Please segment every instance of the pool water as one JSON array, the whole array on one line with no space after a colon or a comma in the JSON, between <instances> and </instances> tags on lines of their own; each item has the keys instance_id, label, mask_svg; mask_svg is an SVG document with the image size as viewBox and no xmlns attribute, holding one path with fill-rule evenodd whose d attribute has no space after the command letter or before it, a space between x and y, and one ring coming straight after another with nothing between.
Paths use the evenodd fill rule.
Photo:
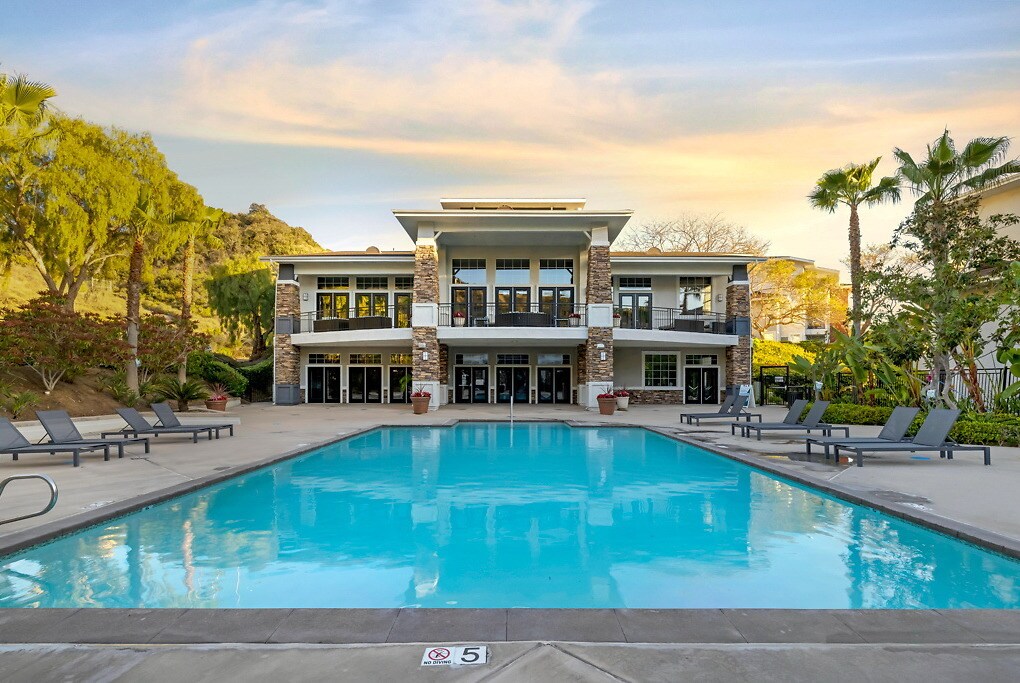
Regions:
<instances>
[{"instance_id":1,"label":"pool water","mask_svg":"<svg viewBox=\"0 0 1020 683\"><path fill-rule=\"evenodd\" d=\"M464 423L452 428L382 428L120 518L0 560L0 607L348 607L913 608L1020 608L1020 563L867 508L847 503L698 448L637 428L573 428L557 423Z\"/></svg>"}]
</instances>

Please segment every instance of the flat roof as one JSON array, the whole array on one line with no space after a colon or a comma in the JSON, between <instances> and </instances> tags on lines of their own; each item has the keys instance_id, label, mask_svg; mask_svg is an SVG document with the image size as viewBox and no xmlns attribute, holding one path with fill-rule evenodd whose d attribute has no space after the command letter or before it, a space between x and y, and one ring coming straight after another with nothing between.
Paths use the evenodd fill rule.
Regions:
<instances>
[{"instance_id":1,"label":"flat roof","mask_svg":"<svg viewBox=\"0 0 1020 683\"><path fill-rule=\"evenodd\" d=\"M495 198L443 198L439 201L443 209L486 210L579 210L584 208L587 199L582 198Z\"/></svg>"}]
</instances>

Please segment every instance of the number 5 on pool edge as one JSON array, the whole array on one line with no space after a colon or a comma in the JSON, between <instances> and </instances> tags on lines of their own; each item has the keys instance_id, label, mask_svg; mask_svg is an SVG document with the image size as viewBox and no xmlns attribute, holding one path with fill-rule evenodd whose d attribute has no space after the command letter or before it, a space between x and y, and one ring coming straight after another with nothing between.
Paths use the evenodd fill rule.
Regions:
<instances>
[{"instance_id":1,"label":"number 5 on pool edge","mask_svg":"<svg viewBox=\"0 0 1020 683\"><path fill-rule=\"evenodd\" d=\"M483 646L468 646L466 647L458 647L454 649L453 660L455 664L484 664L487 660L487 647Z\"/></svg>"}]
</instances>

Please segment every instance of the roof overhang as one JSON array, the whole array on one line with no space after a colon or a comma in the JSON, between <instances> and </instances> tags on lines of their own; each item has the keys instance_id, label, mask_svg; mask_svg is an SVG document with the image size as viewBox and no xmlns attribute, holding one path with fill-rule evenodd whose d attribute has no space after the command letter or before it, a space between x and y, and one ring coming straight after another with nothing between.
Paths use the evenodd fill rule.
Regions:
<instances>
[{"instance_id":1,"label":"roof overhang","mask_svg":"<svg viewBox=\"0 0 1020 683\"><path fill-rule=\"evenodd\" d=\"M417 242L420 225L424 224L434 231L440 243L449 245L468 244L509 245L532 244L585 244L590 237L591 230L601 227L607 228L610 243L617 238L633 214L633 210L601 211L571 210L567 211L533 210L506 210L488 211L472 210L395 210L393 214L412 240Z\"/></svg>"},{"instance_id":2,"label":"roof overhang","mask_svg":"<svg viewBox=\"0 0 1020 683\"><path fill-rule=\"evenodd\" d=\"M767 257L747 255L729 254L696 255L696 254L681 256L651 256L631 255L623 256L610 254L610 263L631 264L681 264L685 263L702 264L709 262L724 265L740 265L767 261Z\"/></svg>"},{"instance_id":3,"label":"roof overhang","mask_svg":"<svg viewBox=\"0 0 1020 683\"><path fill-rule=\"evenodd\" d=\"M416 257L412 254L388 254L384 252L380 254L356 254L334 255L327 254L309 255L274 255L262 257L258 260L263 262L276 263L394 263L414 263Z\"/></svg>"}]
</instances>

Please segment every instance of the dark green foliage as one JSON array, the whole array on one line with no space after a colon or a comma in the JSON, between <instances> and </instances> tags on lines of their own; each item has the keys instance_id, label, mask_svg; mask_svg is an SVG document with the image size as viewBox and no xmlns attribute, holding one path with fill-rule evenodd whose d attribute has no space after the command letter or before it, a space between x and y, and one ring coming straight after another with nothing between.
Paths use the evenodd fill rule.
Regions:
<instances>
[{"instance_id":1,"label":"dark green foliage","mask_svg":"<svg viewBox=\"0 0 1020 683\"><path fill-rule=\"evenodd\" d=\"M197 377L211 384L222 384L234 396L240 396L244 394L248 385L248 380L246 376L230 365L216 358L213 354L205 352L196 352L189 355L187 368L188 376Z\"/></svg>"},{"instance_id":2,"label":"dark green foliage","mask_svg":"<svg viewBox=\"0 0 1020 683\"><path fill-rule=\"evenodd\" d=\"M1020 417L998 413L967 413L960 418L950 433L949 438L961 444L1020 446ZM833 424L856 425L883 425L891 414L892 408L881 406L868 406L846 403L830 405L823 417L824 421ZM915 435L926 415L921 412L916 418L908 431L908 435Z\"/></svg>"},{"instance_id":3,"label":"dark green foliage","mask_svg":"<svg viewBox=\"0 0 1020 683\"><path fill-rule=\"evenodd\" d=\"M236 370L248 380L248 388L254 391L265 393L270 392L272 387L273 367L273 358L269 357L252 364L236 366Z\"/></svg>"},{"instance_id":4,"label":"dark green foliage","mask_svg":"<svg viewBox=\"0 0 1020 683\"><path fill-rule=\"evenodd\" d=\"M202 384L194 380L188 380L182 383L174 377L168 377L157 383L155 390L157 397L164 400L177 402L177 409L182 412L188 411L190 401L206 399L208 392Z\"/></svg>"}]
</instances>

